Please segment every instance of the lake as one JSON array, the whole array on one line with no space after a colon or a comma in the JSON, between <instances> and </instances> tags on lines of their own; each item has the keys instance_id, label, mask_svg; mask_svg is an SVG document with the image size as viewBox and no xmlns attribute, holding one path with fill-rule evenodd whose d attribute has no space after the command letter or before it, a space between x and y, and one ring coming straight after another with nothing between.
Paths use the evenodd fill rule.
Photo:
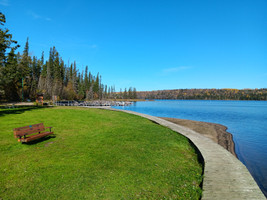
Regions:
<instances>
[{"instance_id":1,"label":"lake","mask_svg":"<svg viewBox=\"0 0 267 200\"><path fill-rule=\"evenodd\" d=\"M267 197L267 101L233 101L211 100L213 101L205 100L157 100L153 101L137 102L130 106L120 107L115 107L113 108L128 110L160 117L167 117L185 119L217 123L224 125L228 127L227 131L232 134L235 145L235 151L239 160L246 166L254 178L265 195Z\"/></svg>"}]
</instances>

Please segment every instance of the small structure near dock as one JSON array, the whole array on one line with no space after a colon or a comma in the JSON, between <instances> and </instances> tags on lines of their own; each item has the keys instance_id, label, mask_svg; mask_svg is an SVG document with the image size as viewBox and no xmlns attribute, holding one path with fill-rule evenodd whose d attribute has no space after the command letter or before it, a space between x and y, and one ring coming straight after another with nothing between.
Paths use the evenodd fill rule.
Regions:
<instances>
[{"instance_id":1,"label":"small structure near dock","mask_svg":"<svg viewBox=\"0 0 267 200\"><path fill-rule=\"evenodd\" d=\"M39 104L43 106L43 94L41 93L39 93L35 96L37 96L36 101L37 105L39 105Z\"/></svg>"}]
</instances>

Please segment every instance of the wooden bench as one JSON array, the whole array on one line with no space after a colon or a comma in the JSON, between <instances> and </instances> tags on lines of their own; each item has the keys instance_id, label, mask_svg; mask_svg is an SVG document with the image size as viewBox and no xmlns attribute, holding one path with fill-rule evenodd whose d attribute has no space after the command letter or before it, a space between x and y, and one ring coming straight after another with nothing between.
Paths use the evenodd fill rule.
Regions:
<instances>
[{"instance_id":1,"label":"wooden bench","mask_svg":"<svg viewBox=\"0 0 267 200\"><path fill-rule=\"evenodd\" d=\"M51 134L53 134L53 132L51 132L51 128L53 127L45 127L43 123L38 123L40 124L36 124L22 127L16 128L13 129L15 138L19 138L18 141L21 142L29 142L43 137L47 136ZM50 129L50 131L45 131L46 129ZM39 134L34 134L37 133ZM29 135L31 136L28 136Z\"/></svg>"}]
</instances>

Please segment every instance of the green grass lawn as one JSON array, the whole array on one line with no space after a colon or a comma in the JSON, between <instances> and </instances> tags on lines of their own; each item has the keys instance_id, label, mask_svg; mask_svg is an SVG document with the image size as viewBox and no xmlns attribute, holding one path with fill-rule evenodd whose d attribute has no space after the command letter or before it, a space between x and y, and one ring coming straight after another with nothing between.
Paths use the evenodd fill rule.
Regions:
<instances>
[{"instance_id":1,"label":"green grass lawn","mask_svg":"<svg viewBox=\"0 0 267 200\"><path fill-rule=\"evenodd\" d=\"M197 199L201 197L202 165L198 160L197 152L191 145L188 139L168 129L141 117L120 112L96 109L55 107L56 108L28 108L0 109L0 199L134 199ZM55 136L29 144L21 144L13 137L13 128L34 124L43 122L47 126L52 126Z\"/></svg>"}]
</instances>

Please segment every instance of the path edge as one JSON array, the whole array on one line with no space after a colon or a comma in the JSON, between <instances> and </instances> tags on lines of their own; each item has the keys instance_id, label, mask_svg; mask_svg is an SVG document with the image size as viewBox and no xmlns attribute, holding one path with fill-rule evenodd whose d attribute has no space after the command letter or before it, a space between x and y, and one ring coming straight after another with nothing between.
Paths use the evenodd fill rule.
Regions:
<instances>
[{"instance_id":1,"label":"path edge","mask_svg":"<svg viewBox=\"0 0 267 200\"><path fill-rule=\"evenodd\" d=\"M228 151L210 139L186 127L179 125L173 123L160 118L132 111L106 107L101 109L123 112L143 117L150 120L168 128L188 138L195 146L201 154L204 160L204 170L203 183L202 190L203 188L202 196L201 200L228 199L230 200L239 199L249 200L254 199L261 200L266 200L266 198L255 181L250 173L244 164Z\"/></svg>"}]
</instances>

